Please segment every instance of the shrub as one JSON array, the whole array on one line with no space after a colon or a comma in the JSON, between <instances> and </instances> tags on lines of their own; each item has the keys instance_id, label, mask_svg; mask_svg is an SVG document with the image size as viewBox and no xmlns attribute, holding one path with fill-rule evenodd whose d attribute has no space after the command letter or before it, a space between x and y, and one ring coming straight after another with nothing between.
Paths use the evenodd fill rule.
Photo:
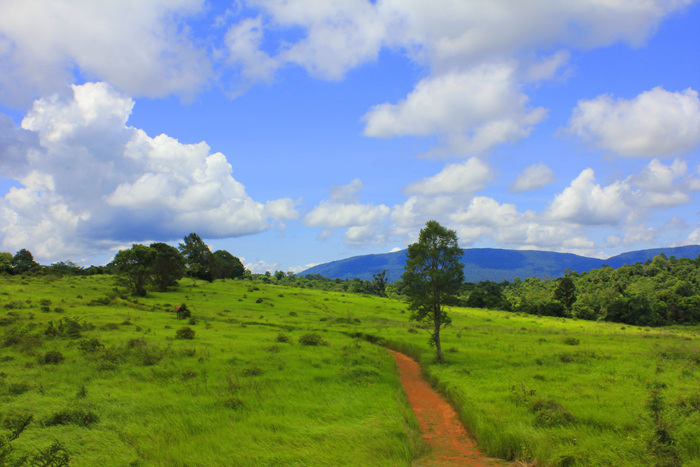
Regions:
<instances>
[{"instance_id":1,"label":"shrub","mask_svg":"<svg viewBox=\"0 0 700 467\"><path fill-rule=\"evenodd\" d=\"M289 336L283 333L279 333L276 338L276 341L282 343L286 343L290 341L290 340Z\"/></svg>"},{"instance_id":2,"label":"shrub","mask_svg":"<svg viewBox=\"0 0 700 467\"><path fill-rule=\"evenodd\" d=\"M262 369L258 366L255 364L250 364L250 365L243 369L242 371L242 375L245 376L257 376L261 374L262 374Z\"/></svg>"},{"instance_id":3,"label":"shrub","mask_svg":"<svg viewBox=\"0 0 700 467\"><path fill-rule=\"evenodd\" d=\"M530 410L534 413L536 425L540 426L551 427L565 425L575 422L575 418L571 412L556 401L552 399L537 398L530 403L529 406Z\"/></svg>"},{"instance_id":4,"label":"shrub","mask_svg":"<svg viewBox=\"0 0 700 467\"><path fill-rule=\"evenodd\" d=\"M182 375L182 379L185 380L192 379L196 377L197 376L197 372L191 369L187 369L183 371Z\"/></svg>"},{"instance_id":5,"label":"shrub","mask_svg":"<svg viewBox=\"0 0 700 467\"><path fill-rule=\"evenodd\" d=\"M44 421L45 426L50 426L74 424L83 427L87 427L99 421L99 417L94 412L81 408L76 408L74 409L65 409L52 415Z\"/></svg>"},{"instance_id":6,"label":"shrub","mask_svg":"<svg viewBox=\"0 0 700 467\"><path fill-rule=\"evenodd\" d=\"M93 338L88 340L82 340L79 345L81 350L86 353L94 353L105 348L104 344L102 344L97 338Z\"/></svg>"},{"instance_id":7,"label":"shrub","mask_svg":"<svg viewBox=\"0 0 700 467\"><path fill-rule=\"evenodd\" d=\"M179 339L194 339L195 334L194 330L187 326L183 326L176 331L176 338Z\"/></svg>"},{"instance_id":8,"label":"shrub","mask_svg":"<svg viewBox=\"0 0 700 467\"><path fill-rule=\"evenodd\" d=\"M20 395L28 391L30 386L26 383L12 383L8 385L7 390L8 394L15 395Z\"/></svg>"},{"instance_id":9,"label":"shrub","mask_svg":"<svg viewBox=\"0 0 700 467\"><path fill-rule=\"evenodd\" d=\"M299 339L299 344L307 346L313 346L328 345L322 338L319 334L313 333L309 333L302 335Z\"/></svg>"},{"instance_id":10,"label":"shrub","mask_svg":"<svg viewBox=\"0 0 700 467\"><path fill-rule=\"evenodd\" d=\"M576 338L572 337L566 337L563 339L563 343L567 345L570 345L575 346L580 344L580 340Z\"/></svg>"},{"instance_id":11,"label":"shrub","mask_svg":"<svg viewBox=\"0 0 700 467\"><path fill-rule=\"evenodd\" d=\"M64 358L61 352L57 351L48 351L42 356L40 358L39 362L42 364L57 364L63 362Z\"/></svg>"},{"instance_id":12,"label":"shrub","mask_svg":"<svg viewBox=\"0 0 700 467\"><path fill-rule=\"evenodd\" d=\"M242 400L237 398L229 398L223 402L224 407L235 410L241 409L244 405Z\"/></svg>"},{"instance_id":13,"label":"shrub","mask_svg":"<svg viewBox=\"0 0 700 467\"><path fill-rule=\"evenodd\" d=\"M128 348L142 348L147 347L147 341L143 338L132 338L134 339L130 339L127 343Z\"/></svg>"},{"instance_id":14,"label":"shrub","mask_svg":"<svg viewBox=\"0 0 700 467\"><path fill-rule=\"evenodd\" d=\"M256 303L263 303L263 298L257 298L256 301Z\"/></svg>"}]
</instances>

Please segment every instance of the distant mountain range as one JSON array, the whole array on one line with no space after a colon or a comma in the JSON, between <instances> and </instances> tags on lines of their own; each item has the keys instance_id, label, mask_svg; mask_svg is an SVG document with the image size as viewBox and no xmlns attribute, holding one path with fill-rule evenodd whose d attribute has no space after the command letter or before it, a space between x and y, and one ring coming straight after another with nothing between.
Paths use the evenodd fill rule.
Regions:
<instances>
[{"instance_id":1,"label":"distant mountain range","mask_svg":"<svg viewBox=\"0 0 700 467\"><path fill-rule=\"evenodd\" d=\"M605 265L615 268L628 264L647 261L662 253L669 257L696 259L700 254L700 244L680 247L641 250L624 253L604 260L565 253L529 250L515 250L484 248L463 249L462 261L465 265L465 281L470 282L477 282L485 280L500 282L504 280L511 281L515 278L546 277L554 278L561 277L567 269L572 271L583 272L599 268ZM387 270L390 283L399 279L403 273L406 258L406 250L390 253L358 256L313 266L300 274L319 274L326 277L345 279L359 278L365 280L371 280L373 274Z\"/></svg>"}]
</instances>

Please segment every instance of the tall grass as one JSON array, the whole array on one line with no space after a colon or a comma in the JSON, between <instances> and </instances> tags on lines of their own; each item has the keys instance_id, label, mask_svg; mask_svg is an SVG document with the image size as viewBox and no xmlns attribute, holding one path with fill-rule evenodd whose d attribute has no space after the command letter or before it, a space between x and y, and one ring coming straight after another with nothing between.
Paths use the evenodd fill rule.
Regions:
<instances>
[{"instance_id":1,"label":"tall grass","mask_svg":"<svg viewBox=\"0 0 700 467\"><path fill-rule=\"evenodd\" d=\"M676 462L700 466L700 356L698 328L644 329L634 327L470 309L452 309L453 325L443 332L443 347L448 363L438 364L428 343L428 334L408 321L405 304L395 300L241 281L182 283L179 289L135 299L115 291L111 277L41 278L1 277L0 282L0 423L19 414L33 414L34 421L14 444L17 454L60 442L71 454L73 465L409 465L426 453L391 359L381 345L407 353L420 361L429 380L451 400L482 448L491 456L540 462L544 465L649 465ZM669 436L660 441L658 419L649 408L655 382L662 390L657 411ZM63 413L94 413L95 422L46 423ZM171 309L185 302L193 319L178 320ZM195 331L194 339L179 339L176 332L185 325ZM52 364L44 362L48 352L60 352L64 360Z\"/></svg>"}]
</instances>

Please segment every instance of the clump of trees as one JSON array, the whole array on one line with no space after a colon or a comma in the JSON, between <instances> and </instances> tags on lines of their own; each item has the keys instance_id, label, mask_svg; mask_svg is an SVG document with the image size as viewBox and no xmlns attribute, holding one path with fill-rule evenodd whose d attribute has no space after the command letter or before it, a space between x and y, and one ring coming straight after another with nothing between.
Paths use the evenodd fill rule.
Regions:
<instances>
[{"instance_id":1,"label":"clump of trees","mask_svg":"<svg viewBox=\"0 0 700 467\"><path fill-rule=\"evenodd\" d=\"M22 249L13 256L10 252L0 252L0 273L12 274L19 275L27 273L31 273L40 272L43 268L40 264L35 261L31 252L25 249Z\"/></svg>"},{"instance_id":2,"label":"clump of trees","mask_svg":"<svg viewBox=\"0 0 700 467\"><path fill-rule=\"evenodd\" d=\"M64 276L67 275L88 275L103 274L107 272L104 266L91 266L87 268L82 267L71 261L62 261L46 266L40 264L35 261L31 252L26 249L22 249L14 255L8 252L0 252L0 275L4 274L13 275L42 275L47 274Z\"/></svg>"},{"instance_id":3,"label":"clump of trees","mask_svg":"<svg viewBox=\"0 0 700 467\"><path fill-rule=\"evenodd\" d=\"M147 285L153 285L159 290L163 291L178 284L179 280L186 276L190 277L196 286L196 280L201 279L211 282L216 279L233 279L243 277L246 270L239 259L223 249L212 253L204 241L195 233L191 233L184 238L184 242L179 244L178 248L162 243L154 243L149 246L135 244L129 249L119 251L112 262L108 266L109 270L117 275L117 280L120 285L125 286L136 296L145 296Z\"/></svg>"}]
</instances>

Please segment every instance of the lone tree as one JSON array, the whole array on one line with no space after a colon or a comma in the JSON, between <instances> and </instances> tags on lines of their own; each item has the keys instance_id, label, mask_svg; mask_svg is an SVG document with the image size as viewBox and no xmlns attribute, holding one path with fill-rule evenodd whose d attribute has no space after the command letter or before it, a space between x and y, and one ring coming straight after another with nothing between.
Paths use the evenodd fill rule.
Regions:
<instances>
[{"instance_id":1,"label":"lone tree","mask_svg":"<svg viewBox=\"0 0 700 467\"><path fill-rule=\"evenodd\" d=\"M440 330L451 323L444 306L455 303L457 294L464 279L463 265L460 260L464 252L459 248L455 231L444 228L437 221L428 221L420 233L418 242L408 246L407 260L402 278L404 290L409 300L410 319L423 323L430 332L430 343L436 347L438 361L444 361L440 340Z\"/></svg>"}]
</instances>

